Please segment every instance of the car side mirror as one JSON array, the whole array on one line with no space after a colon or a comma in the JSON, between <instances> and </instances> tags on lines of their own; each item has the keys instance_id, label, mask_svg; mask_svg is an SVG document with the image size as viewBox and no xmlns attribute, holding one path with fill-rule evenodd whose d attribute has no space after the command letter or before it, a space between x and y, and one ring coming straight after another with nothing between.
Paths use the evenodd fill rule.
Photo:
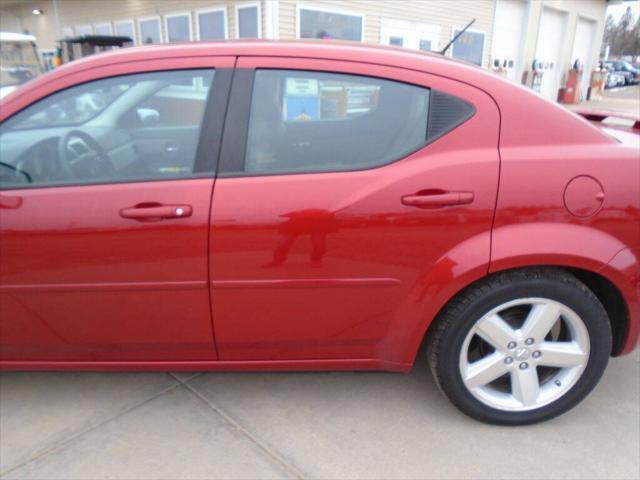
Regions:
<instances>
[{"instance_id":1,"label":"car side mirror","mask_svg":"<svg viewBox=\"0 0 640 480\"><path fill-rule=\"evenodd\" d=\"M148 108L138 108L137 111L138 118L141 125L146 127L158 125L160 120L160 115L158 111L154 109Z\"/></svg>"}]
</instances>

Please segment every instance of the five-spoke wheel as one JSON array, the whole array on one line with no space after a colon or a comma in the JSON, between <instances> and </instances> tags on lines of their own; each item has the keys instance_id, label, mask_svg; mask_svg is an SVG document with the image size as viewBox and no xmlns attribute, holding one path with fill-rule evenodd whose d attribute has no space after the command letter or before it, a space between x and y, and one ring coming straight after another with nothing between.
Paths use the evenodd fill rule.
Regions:
<instances>
[{"instance_id":1,"label":"five-spoke wheel","mask_svg":"<svg viewBox=\"0 0 640 480\"><path fill-rule=\"evenodd\" d=\"M548 404L561 396L575 384L586 367L589 356L589 337L586 327L578 315L566 306L552 300L539 298L527 298L506 303L494 309L482 317L469 332L460 354L460 368L464 383L471 393L482 402L495 408L518 411L536 408Z\"/></svg>"},{"instance_id":2,"label":"five-spoke wheel","mask_svg":"<svg viewBox=\"0 0 640 480\"><path fill-rule=\"evenodd\" d=\"M521 424L537 422L558 415L578 403L596 384L605 368L611 350L611 333L607 314L598 300L588 288L568 273L553 269L536 269L528 271L510 272L490 277L457 297L442 314L430 335L429 354L431 368L441 389L465 413L488 422L504 424Z\"/></svg>"}]
</instances>

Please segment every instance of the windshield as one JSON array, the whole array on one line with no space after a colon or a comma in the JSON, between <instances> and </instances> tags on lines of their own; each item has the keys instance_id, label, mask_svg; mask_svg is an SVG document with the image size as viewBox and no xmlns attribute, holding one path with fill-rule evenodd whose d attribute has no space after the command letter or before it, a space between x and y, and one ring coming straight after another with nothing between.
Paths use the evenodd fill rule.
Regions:
<instances>
[{"instance_id":1,"label":"windshield","mask_svg":"<svg viewBox=\"0 0 640 480\"><path fill-rule=\"evenodd\" d=\"M42 68L34 44L30 42L6 41L0 42L0 86L20 85L37 76L42 73Z\"/></svg>"}]
</instances>

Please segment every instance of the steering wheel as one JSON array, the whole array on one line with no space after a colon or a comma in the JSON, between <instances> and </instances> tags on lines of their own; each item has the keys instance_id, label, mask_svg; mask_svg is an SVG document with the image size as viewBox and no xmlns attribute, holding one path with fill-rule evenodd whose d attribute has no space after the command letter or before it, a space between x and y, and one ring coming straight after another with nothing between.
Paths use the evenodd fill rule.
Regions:
<instances>
[{"instance_id":1,"label":"steering wheel","mask_svg":"<svg viewBox=\"0 0 640 480\"><path fill-rule=\"evenodd\" d=\"M88 134L80 130L70 130L59 139L58 146L58 157L65 174L69 175L72 178L106 178L113 177L116 172L114 165L106 151L100 145L95 139ZM79 151L73 148L70 140L79 139L84 151Z\"/></svg>"}]
</instances>

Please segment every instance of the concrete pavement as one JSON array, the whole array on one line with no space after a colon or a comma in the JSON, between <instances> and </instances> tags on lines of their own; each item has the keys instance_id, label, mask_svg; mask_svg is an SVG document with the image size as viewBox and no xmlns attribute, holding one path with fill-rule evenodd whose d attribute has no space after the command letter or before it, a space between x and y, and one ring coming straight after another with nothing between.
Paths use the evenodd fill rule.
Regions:
<instances>
[{"instance_id":1,"label":"concrete pavement","mask_svg":"<svg viewBox=\"0 0 640 480\"><path fill-rule=\"evenodd\" d=\"M607 111L632 113L636 115L640 115L640 85L631 86L616 88L610 90L606 90L603 99L598 101L588 101L575 105L568 105L569 108L586 108Z\"/></svg>"},{"instance_id":2,"label":"concrete pavement","mask_svg":"<svg viewBox=\"0 0 640 480\"><path fill-rule=\"evenodd\" d=\"M0 375L0 469L5 479L63 479L294 478L531 478L615 478L636 479L640 477L640 354L612 360L602 381L594 393L576 409L555 420L535 426L514 428L489 426L474 421L457 412L435 387L424 360L410 374L368 373L208 373L204 374L126 373L4 373Z\"/></svg>"}]
</instances>

